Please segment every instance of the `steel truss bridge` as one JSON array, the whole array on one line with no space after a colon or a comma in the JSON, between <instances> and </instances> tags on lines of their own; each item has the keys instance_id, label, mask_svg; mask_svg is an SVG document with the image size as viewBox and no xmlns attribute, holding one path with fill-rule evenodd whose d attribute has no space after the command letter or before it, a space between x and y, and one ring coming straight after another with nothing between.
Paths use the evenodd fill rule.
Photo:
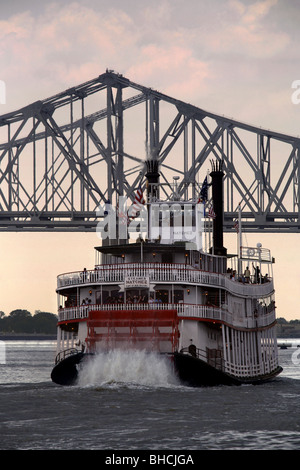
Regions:
<instances>
[{"instance_id":1,"label":"steel truss bridge","mask_svg":"<svg viewBox=\"0 0 300 470\"><path fill-rule=\"evenodd\" d=\"M175 185L180 196L196 199L200 185L211 168L210 160L224 160L224 226L226 231L232 231L239 204L241 208L243 228L249 232L296 232L300 230L299 155L300 139L250 125L209 112L135 83L111 70L96 78L44 100L35 102L17 111L0 116L0 231L94 231L99 220L95 210L107 201L116 204L120 195L132 200L139 184L145 187L145 160L150 157L159 160L163 196L172 197Z\"/></svg>"}]
</instances>

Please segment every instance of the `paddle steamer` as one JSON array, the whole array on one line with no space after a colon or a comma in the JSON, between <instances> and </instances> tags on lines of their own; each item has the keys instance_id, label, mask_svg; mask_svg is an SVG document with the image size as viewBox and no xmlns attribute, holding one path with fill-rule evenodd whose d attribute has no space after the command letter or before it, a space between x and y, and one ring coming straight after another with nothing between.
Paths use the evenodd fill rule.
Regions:
<instances>
[{"instance_id":1,"label":"paddle steamer","mask_svg":"<svg viewBox=\"0 0 300 470\"><path fill-rule=\"evenodd\" d=\"M259 383L275 377L282 370L278 363L274 290L272 267L273 260L269 250L261 246L244 247L240 241L236 255L229 254L223 244L223 162L214 162L195 199L181 200L177 193L175 180L173 195L167 202L161 196L160 173L156 162L147 161L146 195L139 190L132 211L112 210L118 229L117 236L102 238L102 243L95 248L96 260L94 268L60 275L57 280L57 291L59 306L57 332L57 355L51 376L54 382L64 385L75 384L81 368L97 354L114 350L141 350L166 355L181 383L195 386L209 386L223 384ZM110 234L110 220L105 220L109 214L106 210L100 229L101 234ZM131 225L140 230L139 235L132 243L129 239ZM241 241L241 227L239 219L237 237ZM125 229L125 238L119 236Z\"/></svg>"}]
</instances>

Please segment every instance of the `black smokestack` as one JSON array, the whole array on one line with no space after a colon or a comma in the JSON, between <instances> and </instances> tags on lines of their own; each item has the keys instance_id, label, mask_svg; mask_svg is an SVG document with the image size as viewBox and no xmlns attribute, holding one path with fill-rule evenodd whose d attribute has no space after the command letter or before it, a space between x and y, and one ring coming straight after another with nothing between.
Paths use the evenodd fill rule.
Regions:
<instances>
[{"instance_id":1,"label":"black smokestack","mask_svg":"<svg viewBox=\"0 0 300 470\"><path fill-rule=\"evenodd\" d=\"M223 210L224 212L223 203L223 179L224 173L222 169L223 167L223 161L212 161L212 170L210 174L212 181L212 190L213 208L216 216L213 221L213 254L222 256L226 256L227 250L223 245Z\"/></svg>"},{"instance_id":2,"label":"black smokestack","mask_svg":"<svg viewBox=\"0 0 300 470\"><path fill-rule=\"evenodd\" d=\"M147 179L147 197L151 196L151 198L158 198L158 187L160 174L159 173L159 165L157 160L153 159L148 159L146 162L146 166L147 170L146 175L145 175Z\"/></svg>"}]
</instances>

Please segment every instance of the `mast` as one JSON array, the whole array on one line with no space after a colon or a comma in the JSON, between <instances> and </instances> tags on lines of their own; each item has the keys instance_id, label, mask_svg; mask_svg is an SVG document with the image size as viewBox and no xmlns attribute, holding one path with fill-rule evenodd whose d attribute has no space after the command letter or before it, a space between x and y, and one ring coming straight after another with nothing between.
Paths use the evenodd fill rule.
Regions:
<instances>
[{"instance_id":1,"label":"mast","mask_svg":"<svg viewBox=\"0 0 300 470\"><path fill-rule=\"evenodd\" d=\"M238 210L238 231L237 235L238 243L238 275L241 275L242 273L242 264L241 255L242 239L242 235L241 216L241 203L239 203Z\"/></svg>"}]
</instances>

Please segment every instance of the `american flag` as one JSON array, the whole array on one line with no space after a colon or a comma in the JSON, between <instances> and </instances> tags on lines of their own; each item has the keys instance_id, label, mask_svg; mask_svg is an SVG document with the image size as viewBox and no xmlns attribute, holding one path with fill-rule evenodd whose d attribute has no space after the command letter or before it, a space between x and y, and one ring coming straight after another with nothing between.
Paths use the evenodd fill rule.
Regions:
<instances>
[{"instance_id":1,"label":"american flag","mask_svg":"<svg viewBox=\"0 0 300 470\"><path fill-rule=\"evenodd\" d=\"M140 212L143 207L145 203L142 190L140 185L138 189L137 190L133 204L129 209L129 213L130 217L134 218L136 217L138 212Z\"/></svg>"},{"instance_id":2,"label":"american flag","mask_svg":"<svg viewBox=\"0 0 300 470\"><path fill-rule=\"evenodd\" d=\"M126 211L127 210L123 211L122 208L121 210L118 203L117 206L117 212L119 219L119 223L122 225L129 225L130 220Z\"/></svg>"},{"instance_id":3,"label":"american flag","mask_svg":"<svg viewBox=\"0 0 300 470\"><path fill-rule=\"evenodd\" d=\"M237 233L239 233L239 222L236 218L234 221L234 227Z\"/></svg>"},{"instance_id":4,"label":"american flag","mask_svg":"<svg viewBox=\"0 0 300 470\"><path fill-rule=\"evenodd\" d=\"M130 221L129 218L127 214L120 211L119 214L119 218L121 226L122 225L128 225Z\"/></svg>"},{"instance_id":5,"label":"american flag","mask_svg":"<svg viewBox=\"0 0 300 470\"><path fill-rule=\"evenodd\" d=\"M205 203L207 199L208 195L208 188L207 177L205 177L200 193L200 197L199 198L198 203L201 202Z\"/></svg>"},{"instance_id":6,"label":"american flag","mask_svg":"<svg viewBox=\"0 0 300 470\"><path fill-rule=\"evenodd\" d=\"M214 211L213 206L211 206L208 211L208 215L209 217L214 219L215 217L216 219L216 215Z\"/></svg>"}]
</instances>

